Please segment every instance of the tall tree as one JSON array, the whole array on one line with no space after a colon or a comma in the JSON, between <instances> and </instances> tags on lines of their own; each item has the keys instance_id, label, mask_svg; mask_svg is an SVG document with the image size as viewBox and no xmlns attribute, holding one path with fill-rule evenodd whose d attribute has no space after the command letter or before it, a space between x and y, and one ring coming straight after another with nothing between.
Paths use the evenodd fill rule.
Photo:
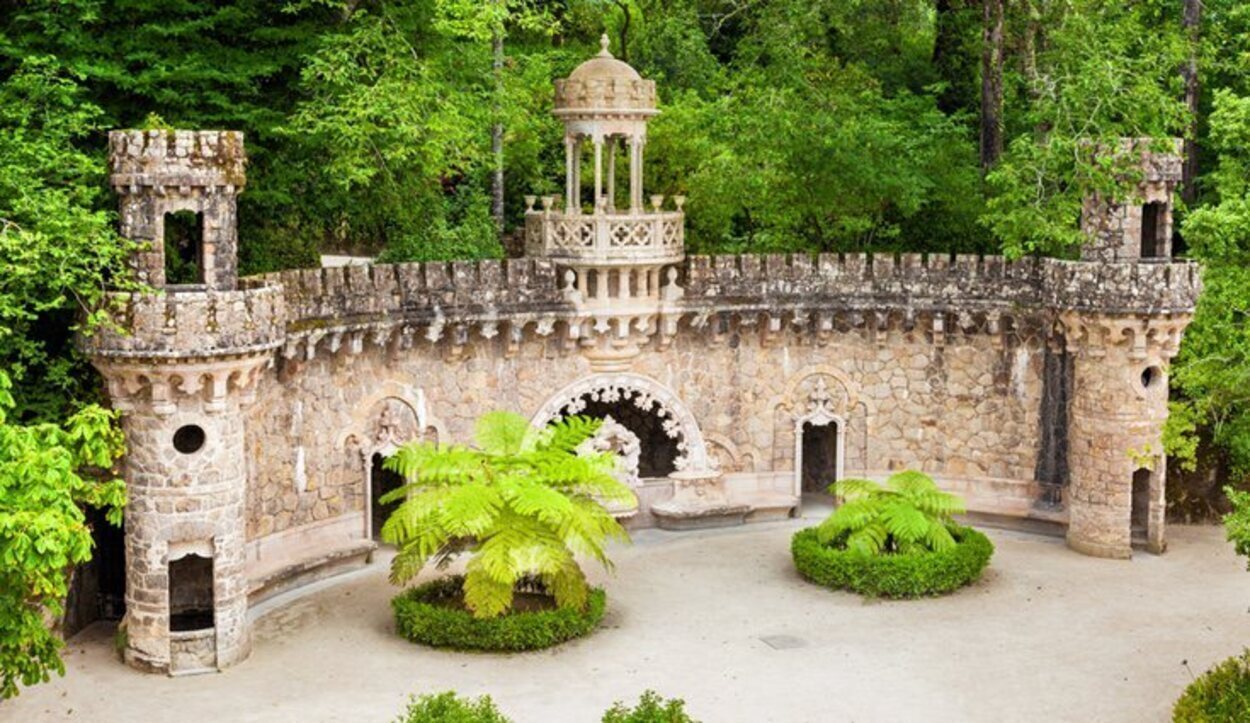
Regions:
<instances>
[{"instance_id":1,"label":"tall tree","mask_svg":"<svg viewBox=\"0 0 1250 723\"><path fill-rule=\"evenodd\" d=\"M1184 150L1185 158L1183 168L1182 197L1188 205L1196 201L1196 181L1199 169L1198 148L1199 100L1200 91L1199 68L1198 64L1202 0L1183 0L1182 25L1186 32L1186 37L1189 47L1189 56L1182 69L1185 88L1185 102L1190 115L1184 138Z\"/></svg>"},{"instance_id":2,"label":"tall tree","mask_svg":"<svg viewBox=\"0 0 1250 723\"><path fill-rule=\"evenodd\" d=\"M1003 77L1004 55L1004 0L983 0L983 35L981 73L980 144L980 160L983 173L988 173L997 163L1003 151Z\"/></svg>"}]
</instances>

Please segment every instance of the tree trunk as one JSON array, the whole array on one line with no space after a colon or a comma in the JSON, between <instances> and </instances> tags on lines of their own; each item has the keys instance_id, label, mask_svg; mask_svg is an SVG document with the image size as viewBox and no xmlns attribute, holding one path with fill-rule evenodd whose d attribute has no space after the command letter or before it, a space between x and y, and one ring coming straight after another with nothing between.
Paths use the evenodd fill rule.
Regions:
<instances>
[{"instance_id":1,"label":"tree trunk","mask_svg":"<svg viewBox=\"0 0 1250 723\"><path fill-rule=\"evenodd\" d=\"M493 162L492 183L492 214L497 231L502 238L505 222L504 213L505 209L504 160L503 140L504 132L501 116L500 98L502 94L502 76L504 61L504 52L503 33L501 29L496 31L493 37L493 68L496 98L494 105L495 120L491 132L491 146Z\"/></svg>"},{"instance_id":2,"label":"tree trunk","mask_svg":"<svg viewBox=\"0 0 1250 723\"><path fill-rule=\"evenodd\" d=\"M1198 174L1198 148L1199 96L1200 92L1198 62L1202 0L1184 0L1182 24L1186 31L1189 47L1189 57L1181 72L1185 87L1185 102L1190 114L1184 140L1184 158L1182 182L1182 197L1186 204L1193 204L1196 199L1195 181Z\"/></svg>"},{"instance_id":3,"label":"tree trunk","mask_svg":"<svg viewBox=\"0 0 1250 723\"><path fill-rule=\"evenodd\" d=\"M938 107L947 115L966 110L971 111L976 101L974 86L976 56L969 54L965 39L969 30L970 11L969 0L935 0L935 39L932 57L932 64L945 86L938 98Z\"/></svg>"},{"instance_id":4,"label":"tree trunk","mask_svg":"<svg viewBox=\"0 0 1250 723\"><path fill-rule=\"evenodd\" d=\"M616 57L627 63L629 62L628 49L628 36L631 20L631 16L628 3L623 0L613 0L620 9L623 14L623 22L619 34L619 47L615 53Z\"/></svg>"},{"instance_id":5,"label":"tree trunk","mask_svg":"<svg viewBox=\"0 0 1250 723\"><path fill-rule=\"evenodd\" d=\"M980 130L980 158L983 173L987 173L997 162L1003 150L1002 121L1003 89L1004 0L983 0L983 31Z\"/></svg>"}]
</instances>

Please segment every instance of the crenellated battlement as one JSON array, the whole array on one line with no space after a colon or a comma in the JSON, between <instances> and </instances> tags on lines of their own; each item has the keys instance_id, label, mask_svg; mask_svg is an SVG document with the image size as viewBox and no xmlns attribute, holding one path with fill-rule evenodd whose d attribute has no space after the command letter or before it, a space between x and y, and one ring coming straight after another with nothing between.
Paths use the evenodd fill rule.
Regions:
<instances>
[{"instance_id":1,"label":"crenellated battlement","mask_svg":"<svg viewBox=\"0 0 1250 723\"><path fill-rule=\"evenodd\" d=\"M256 280L243 289L224 291L187 291L139 294L118 293L109 295L117 310L110 327L104 327L82 340L84 350L91 355L107 358L143 358L192 359L252 354L277 347L282 343L288 318L283 288Z\"/></svg>"},{"instance_id":2,"label":"crenellated battlement","mask_svg":"<svg viewBox=\"0 0 1250 723\"><path fill-rule=\"evenodd\" d=\"M544 259L522 259L386 264L282 271L245 280L244 284L261 283L280 285L283 290L290 322L295 327L305 326L312 321L350 321L405 313L480 314L487 312L505 314L511 311L550 310L564 305L554 263Z\"/></svg>"},{"instance_id":3,"label":"crenellated battlement","mask_svg":"<svg viewBox=\"0 0 1250 723\"><path fill-rule=\"evenodd\" d=\"M113 131L109 135L109 159L112 172L110 179L113 186L121 194L132 193L143 187L175 187L206 188L226 187L233 191L242 189L246 182L245 170L247 161L242 133L236 131L142 130Z\"/></svg>"}]
</instances>

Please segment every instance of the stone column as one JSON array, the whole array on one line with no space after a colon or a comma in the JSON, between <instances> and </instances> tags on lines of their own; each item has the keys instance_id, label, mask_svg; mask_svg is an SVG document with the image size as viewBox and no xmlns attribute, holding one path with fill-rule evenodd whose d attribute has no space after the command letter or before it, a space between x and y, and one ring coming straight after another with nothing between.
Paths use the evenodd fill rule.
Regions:
<instances>
[{"instance_id":1,"label":"stone column","mask_svg":"<svg viewBox=\"0 0 1250 723\"><path fill-rule=\"evenodd\" d=\"M600 200L603 194L603 138L596 138L593 140L594 152L594 189L593 206L596 210L600 208Z\"/></svg>"},{"instance_id":2,"label":"stone column","mask_svg":"<svg viewBox=\"0 0 1250 723\"><path fill-rule=\"evenodd\" d=\"M630 160L630 213L640 213L643 209L642 168L642 138L632 136L629 140Z\"/></svg>"},{"instance_id":3,"label":"stone column","mask_svg":"<svg viewBox=\"0 0 1250 723\"><path fill-rule=\"evenodd\" d=\"M1164 551L1164 479L1166 462L1161 443L1162 426L1166 419L1168 394L1164 369L1175 351L1184 322L1064 311L1062 315L1069 351L1074 353L1074 385L1069 417L1068 461L1070 480L1065 500L1069 515L1067 543L1074 550L1097 557L1128 558L1132 553L1131 534L1134 474L1150 474L1146 528L1148 550Z\"/></svg>"},{"instance_id":4,"label":"stone column","mask_svg":"<svg viewBox=\"0 0 1250 723\"><path fill-rule=\"evenodd\" d=\"M574 138L566 137L565 141L566 151L566 209L570 214L580 204L577 186L577 175L576 171L577 161L576 157L577 151L577 142Z\"/></svg>"},{"instance_id":5,"label":"stone column","mask_svg":"<svg viewBox=\"0 0 1250 723\"><path fill-rule=\"evenodd\" d=\"M615 161L617 153L617 143L615 137L609 138L607 147L608 153L607 180L607 210L614 213L616 209L615 170Z\"/></svg>"}]
</instances>

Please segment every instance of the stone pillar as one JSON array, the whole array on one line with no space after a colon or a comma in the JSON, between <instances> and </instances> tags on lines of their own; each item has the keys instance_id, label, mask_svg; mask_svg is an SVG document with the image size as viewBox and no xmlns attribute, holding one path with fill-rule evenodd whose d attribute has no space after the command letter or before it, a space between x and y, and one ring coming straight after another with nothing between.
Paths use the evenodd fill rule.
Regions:
<instances>
[{"instance_id":1,"label":"stone pillar","mask_svg":"<svg viewBox=\"0 0 1250 723\"><path fill-rule=\"evenodd\" d=\"M608 139L608 143L607 147L608 153L607 180L607 210L614 213L616 209L615 168L615 164L617 152L617 145L616 138L613 137Z\"/></svg>"},{"instance_id":2,"label":"stone pillar","mask_svg":"<svg viewBox=\"0 0 1250 723\"><path fill-rule=\"evenodd\" d=\"M1166 546L1164 530L1164 481L1166 462L1161 443L1162 426L1167 416L1167 362L1174 356L1186 319L1151 318L1072 312L1061 313L1069 352L1074 354L1073 392L1069 415L1068 461L1070 480L1065 502L1069 515L1068 546L1082 553L1099 557L1126 558L1131 557L1135 474L1149 475L1148 500L1139 500L1146 508L1146 547L1160 553Z\"/></svg>"},{"instance_id":3,"label":"stone pillar","mask_svg":"<svg viewBox=\"0 0 1250 723\"><path fill-rule=\"evenodd\" d=\"M600 204L603 193L603 138L596 138L593 140L594 152L594 194L593 205L596 210L600 209Z\"/></svg>"},{"instance_id":4,"label":"stone pillar","mask_svg":"<svg viewBox=\"0 0 1250 723\"><path fill-rule=\"evenodd\" d=\"M566 207L570 214L578 203L575 187L575 169L576 161L575 157L576 147L576 140L570 137L565 137L566 157Z\"/></svg>"}]
</instances>

